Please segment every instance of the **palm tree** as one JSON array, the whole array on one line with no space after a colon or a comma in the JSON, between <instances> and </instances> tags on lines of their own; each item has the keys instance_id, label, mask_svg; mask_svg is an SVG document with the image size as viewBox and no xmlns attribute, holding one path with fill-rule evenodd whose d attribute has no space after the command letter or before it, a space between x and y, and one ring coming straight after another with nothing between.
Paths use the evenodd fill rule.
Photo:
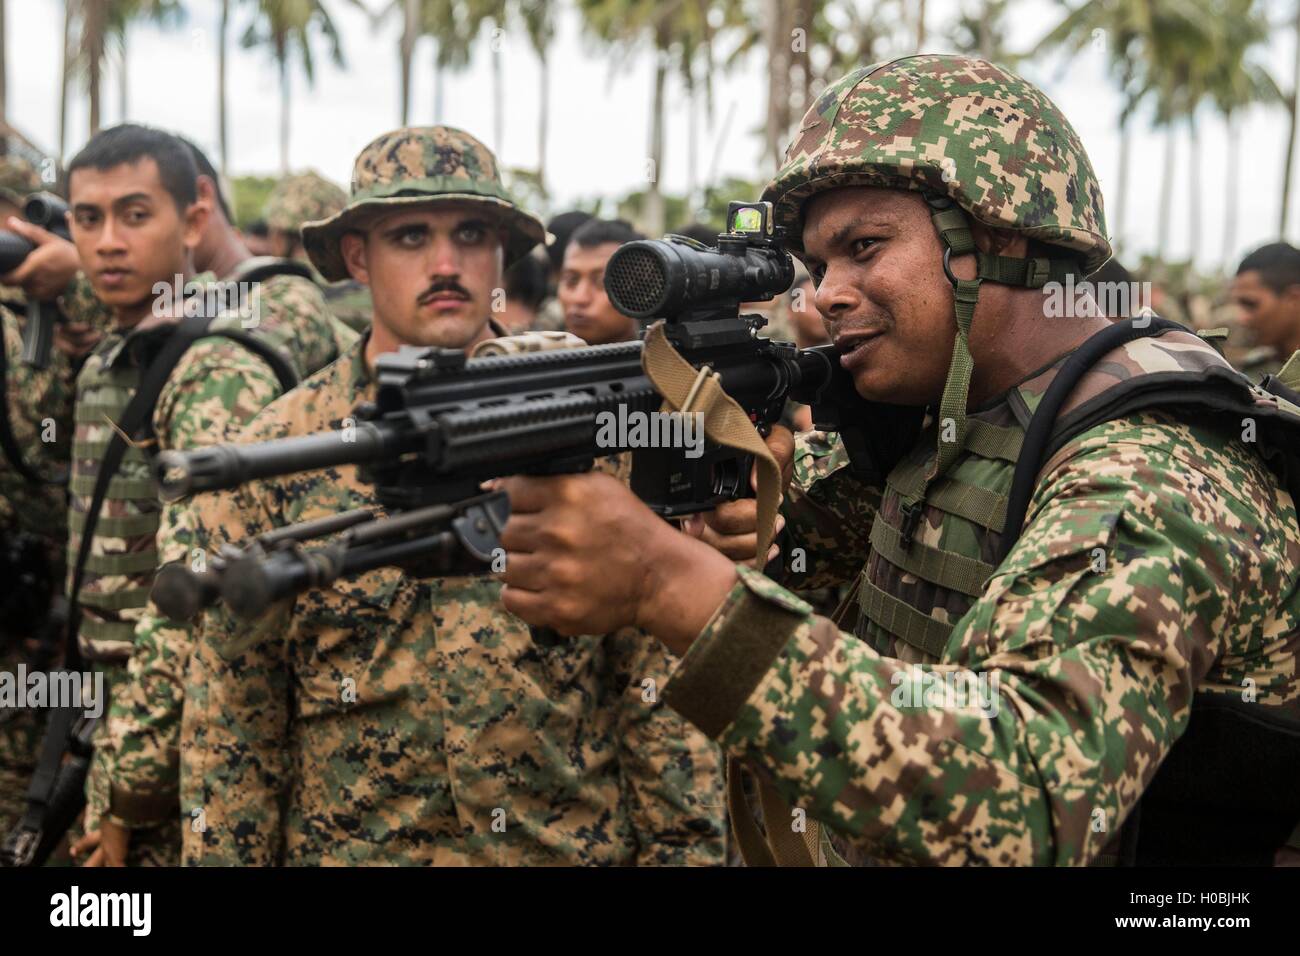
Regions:
<instances>
[{"instance_id":1,"label":"palm tree","mask_svg":"<svg viewBox=\"0 0 1300 956\"><path fill-rule=\"evenodd\" d=\"M973 6L963 4L956 19L946 37L955 51L976 56L1003 66L1014 68L1020 57L1008 47L1009 26L1006 19L1011 0L978 0Z\"/></svg>"},{"instance_id":2,"label":"palm tree","mask_svg":"<svg viewBox=\"0 0 1300 956\"><path fill-rule=\"evenodd\" d=\"M1189 138L1189 261L1194 262L1199 249L1200 234L1199 143L1196 128L1196 111L1208 93L1212 64L1217 54L1218 38L1223 18L1212 14L1208 16L1203 3L1194 3L1189 0L1165 0L1160 4L1154 4L1150 50L1150 69L1156 100L1155 125L1164 129L1170 141L1167 146L1158 225L1158 253L1167 257L1171 191L1173 138L1176 124L1181 120L1187 122Z\"/></svg>"},{"instance_id":3,"label":"palm tree","mask_svg":"<svg viewBox=\"0 0 1300 956\"><path fill-rule=\"evenodd\" d=\"M218 137L220 166L222 174L228 174L228 133L227 88L226 80L227 74L228 41L229 21L231 9L231 0L221 0L221 5L218 26L217 50L218 56L217 108L218 120Z\"/></svg>"},{"instance_id":4,"label":"palm tree","mask_svg":"<svg viewBox=\"0 0 1300 956\"><path fill-rule=\"evenodd\" d=\"M79 60L86 77L89 112L89 135L93 136L100 130L100 90L106 41L107 19L106 0L82 0Z\"/></svg>"},{"instance_id":5,"label":"palm tree","mask_svg":"<svg viewBox=\"0 0 1300 956\"><path fill-rule=\"evenodd\" d=\"M106 35L107 45L115 47L119 66L119 104L120 120L125 121L127 117L127 34L132 22L143 20L164 26L172 26L180 23L185 17L185 12L179 0L113 0L106 7Z\"/></svg>"},{"instance_id":6,"label":"palm tree","mask_svg":"<svg viewBox=\"0 0 1300 956\"><path fill-rule=\"evenodd\" d=\"M545 173L549 126L549 49L554 39L556 30L554 5L548 0L526 0L516 5L517 15L522 21L540 66L537 183L542 195L546 196Z\"/></svg>"},{"instance_id":7,"label":"palm tree","mask_svg":"<svg viewBox=\"0 0 1300 956\"><path fill-rule=\"evenodd\" d=\"M280 157L281 173L287 175L289 168L289 123L291 112L290 60L296 52L309 86L313 83L315 62L313 48L317 35L326 41L331 60L341 68L345 63L339 35L332 19L322 0L258 0L256 15L241 38L243 48L267 47L278 70L280 91Z\"/></svg>"},{"instance_id":8,"label":"palm tree","mask_svg":"<svg viewBox=\"0 0 1300 956\"><path fill-rule=\"evenodd\" d=\"M1236 111L1256 102L1277 102L1284 99L1276 83L1266 69L1251 58L1251 52L1268 40L1268 23L1254 0L1228 0L1220 41L1220 51L1213 64L1209 82L1211 98L1224 119L1227 130L1226 144L1228 164L1225 168L1225 219L1221 260L1226 268L1235 243L1237 216L1237 195L1240 178L1237 154L1239 143L1236 126Z\"/></svg>"},{"instance_id":9,"label":"palm tree","mask_svg":"<svg viewBox=\"0 0 1300 956\"><path fill-rule=\"evenodd\" d=\"M711 90L712 50L716 31L709 22L710 4L689 0L578 0L587 30L610 48L616 62L626 62L634 49L649 46L656 58L652 87L651 126L646 170L648 179L642 225L650 235L663 233L665 209L659 182L663 161L667 77L674 68L683 78L689 91L693 85L696 60L703 57L709 70L704 78L706 91ZM724 0L711 6L721 12L724 24L737 22L739 2Z\"/></svg>"},{"instance_id":10,"label":"palm tree","mask_svg":"<svg viewBox=\"0 0 1300 956\"><path fill-rule=\"evenodd\" d=\"M1289 127L1286 149L1278 233L1279 239L1284 239L1287 227L1294 152L1297 130L1297 119L1300 112L1298 101L1300 97L1300 0L1297 0L1294 26L1295 44L1295 55L1291 89L1286 99L1286 104L1289 114Z\"/></svg>"},{"instance_id":11,"label":"palm tree","mask_svg":"<svg viewBox=\"0 0 1300 956\"><path fill-rule=\"evenodd\" d=\"M378 14L371 14L372 26L377 28L381 22L392 16L401 15L402 28L399 37L399 54L400 88L399 109L402 127L409 124L410 106L412 95L412 72L414 51L421 33L421 0L392 0Z\"/></svg>"},{"instance_id":12,"label":"palm tree","mask_svg":"<svg viewBox=\"0 0 1300 956\"><path fill-rule=\"evenodd\" d=\"M874 0L868 3L841 4L819 0L800 0L791 11L786 3L772 4L765 0L762 12L738 3L729 6L739 16L740 39L725 63L729 68L760 48L766 51L769 79L768 119L765 128L765 161L773 167L779 162L794 118L807 110L822 87L851 70L881 58L882 53L895 53L910 45L912 33L902 25L911 18L902 0ZM796 58L789 55L789 34L795 28L802 30L803 49ZM801 77L797 87L790 81L790 69L797 62ZM793 23L779 12L783 6L793 15ZM797 113L793 92L798 88ZM815 72L813 62L822 64Z\"/></svg>"},{"instance_id":13,"label":"palm tree","mask_svg":"<svg viewBox=\"0 0 1300 956\"><path fill-rule=\"evenodd\" d=\"M66 156L67 115L69 87L74 55L72 45L73 23L77 15L76 0L65 0L61 55L60 101L58 146L60 162Z\"/></svg>"},{"instance_id":14,"label":"palm tree","mask_svg":"<svg viewBox=\"0 0 1300 956\"><path fill-rule=\"evenodd\" d=\"M1108 69L1120 88L1121 104L1118 120L1120 146L1118 180L1111 218L1111 232L1118 246L1123 240L1130 155L1129 125L1135 111L1152 93L1152 65L1150 61L1153 29L1153 7L1163 0L1086 0L1080 6L1068 10L1063 19L1036 44L1032 52L1036 55L1062 48L1070 57L1078 53L1101 37L1105 40ZM1167 166L1173 157L1167 156Z\"/></svg>"},{"instance_id":15,"label":"palm tree","mask_svg":"<svg viewBox=\"0 0 1300 956\"><path fill-rule=\"evenodd\" d=\"M433 118L435 123L441 123L443 118L443 104L446 72L466 69L482 22L475 20L467 6L457 0L423 0L420 22L420 33L434 38L433 75Z\"/></svg>"}]
</instances>

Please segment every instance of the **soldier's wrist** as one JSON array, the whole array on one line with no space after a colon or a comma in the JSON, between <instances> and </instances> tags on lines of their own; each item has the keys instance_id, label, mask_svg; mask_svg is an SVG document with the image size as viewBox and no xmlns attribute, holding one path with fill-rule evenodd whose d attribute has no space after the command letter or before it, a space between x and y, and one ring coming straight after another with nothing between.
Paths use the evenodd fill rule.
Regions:
<instances>
[{"instance_id":1,"label":"soldier's wrist","mask_svg":"<svg viewBox=\"0 0 1300 956\"><path fill-rule=\"evenodd\" d=\"M634 624L660 639L668 649L679 656L685 653L713 616L736 582L736 571L732 561L710 546L686 535L664 521L647 543L646 558Z\"/></svg>"}]
</instances>

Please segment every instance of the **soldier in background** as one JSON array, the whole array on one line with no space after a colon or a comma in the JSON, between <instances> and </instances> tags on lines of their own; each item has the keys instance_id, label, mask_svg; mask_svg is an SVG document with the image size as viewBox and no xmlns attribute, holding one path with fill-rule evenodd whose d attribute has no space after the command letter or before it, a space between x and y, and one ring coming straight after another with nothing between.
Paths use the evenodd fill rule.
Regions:
<instances>
[{"instance_id":1,"label":"soldier in background","mask_svg":"<svg viewBox=\"0 0 1300 956\"><path fill-rule=\"evenodd\" d=\"M186 832L185 862L210 865L431 864L720 864L723 856L720 771L716 750L645 692L665 679L674 661L660 648L629 632L541 643L499 605L500 583L487 574L430 578L385 566L279 602L256 621L240 624L219 604L204 614L189 676L183 751L184 809L205 823ZM374 400L374 360L402 345L464 348L492 337L489 309L504 267L523 258L545 235L541 222L517 206L502 185L494 155L466 132L442 126L396 130L369 143L356 160L351 201L341 214L303 228L312 261L328 281L351 275L374 289L375 315L369 332L344 357L256 416L239 440L255 441L338 428L360 401ZM353 465L257 481L195 500L194 516L208 551L287 524L377 505L374 488L361 482Z\"/></svg>"},{"instance_id":2,"label":"soldier in background","mask_svg":"<svg viewBox=\"0 0 1300 956\"><path fill-rule=\"evenodd\" d=\"M5 415L22 463L43 480L31 480L0 450L0 589L0 671L15 673L20 664L31 670L46 671L60 663L62 634L50 626L49 616L56 594L61 594L66 540L66 491L57 478L68 466L71 444L74 379L82 357L94 343L94 330L58 327L49 365L41 371L21 362L21 337L25 322L26 298L19 286L0 285L0 345L5 351ZM46 713L42 708L0 709L0 840L9 832L24 811L24 796L39 753ZM20 215L27 196L43 188L36 157L11 137L6 137L0 161L0 224Z\"/></svg>"},{"instance_id":3,"label":"soldier in background","mask_svg":"<svg viewBox=\"0 0 1300 956\"><path fill-rule=\"evenodd\" d=\"M93 485L116 424L136 391L141 374L173 330L182 306L178 294L168 306L155 292L159 282L171 288L177 274L200 283L212 278L194 275L190 256L205 232L211 206L199 198L198 172L191 152L179 139L161 131L126 123L97 134L68 166L70 229L83 270L98 302L112 311L113 326L96 347L78 377L69 516L68 573L80 547ZM179 826L174 777L168 790L167 737L176 700L165 696L150 735L114 736L112 714L130 710L128 666L153 659L163 672L185 665L184 633L169 628L146 598L159 555L190 550L173 532L185 502L163 507L156 496L144 444L129 447L105 497L77 599L81 606L80 648L84 659L105 676L112 707L109 720L100 722L87 790L86 835L74 850L90 854L88 863L175 863L179 856ZM284 387L265 360L242 344L207 337L190 348L173 367L151 416L153 438L159 448L183 448L222 440L230 423L245 420ZM322 310L285 309L277 296L267 296L249 317L221 314L212 325L240 328L284 351L284 360L302 376L335 358L339 343L336 323ZM142 788L121 786L117 758L127 758L149 784Z\"/></svg>"},{"instance_id":4,"label":"soldier in background","mask_svg":"<svg viewBox=\"0 0 1300 956\"><path fill-rule=\"evenodd\" d=\"M564 314L565 330L594 345L634 340L639 332L636 320L618 311L609 300L604 287L604 273L606 264L617 249L624 244L644 237L623 220L597 220L593 219L575 229L566 247L559 277L557 297Z\"/></svg>"},{"instance_id":5,"label":"soldier in background","mask_svg":"<svg viewBox=\"0 0 1300 956\"><path fill-rule=\"evenodd\" d=\"M1238 367L1255 380L1278 372L1287 358L1300 349L1300 250L1283 241L1266 245L1252 252L1243 259L1231 284L1230 296L1237 309L1240 323L1255 347L1243 357Z\"/></svg>"},{"instance_id":6,"label":"soldier in background","mask_svg":"<svg viewBox=\"0 0 1300 956\"><path fill-rule=\"evenodd\" d=\"M256 256L267 256L274 255L274 247L270 239L269 228L265 220L260 218L248 224L241 232L245 244L252 254Z\"/></svg>"},{"instance_id":7,"label":"soldier in background","mask_svg":"<svg viewBox=\"0 0 1300 956\"><path fill-rule=\"evenodd\" d=\"M310 263L302 244L301 227L306 222L326 219L340 211L346 203L346 193L336 185L313 171L287 176L275 185L264 206L263 217L268 229L271 254ZM351 279L333 283L321 282L326 300L333 314L358 333L364 331L370 319L372 306L369 289Z\"/></svg>"},{"instance_id":8,"label":"soldier in background","mask_svg":"<svg viewBox=\"0 0 1300 956\"><path fill-rule=\"evenodd\" d=\"M546 227L549 238L545 244L544 252L549 266L548 292L533 327L539 331L562 331L565 327L563 309L557 297L560 274L566 249L574 230L595 217L590 213L578 209L556 214L549 221Z\"/></svg>"},{"instance_id":9,"label":"soldier in background","mask_svg":"<svg viewBox=\"0 0 1300 956\"><path fill-rule=\"evenodd\" d=\"M545 257L535 250L509 267L505 272L504 284L504 308L495 312L495 317L507 334L516 334L539 329L538 324L540 312L547 295L548 275Z\"/></svg>"}]
</instances>

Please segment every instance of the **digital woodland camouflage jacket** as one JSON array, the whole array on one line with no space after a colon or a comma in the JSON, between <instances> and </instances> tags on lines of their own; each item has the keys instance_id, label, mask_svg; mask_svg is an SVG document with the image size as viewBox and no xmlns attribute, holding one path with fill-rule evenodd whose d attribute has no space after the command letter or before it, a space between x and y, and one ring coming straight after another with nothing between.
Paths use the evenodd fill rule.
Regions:
<instances>
[{"instance_id":1,"label":"digital woodland camouflage jacket","mask_svg":"<svg viewBox=\"0 0 1300 956\"><path fill-rule=\"evenodd\" d=\"M722 864L724 857L721 763L717 748L660 702L659 693L675 660L660 645L636 631L535 643L526 624L501 609L498 581L489 576L416 579L390 566L279 603L252 625L240 625L219 605L202 617L188 683L182 758L183 808L195 820L185 833L185 863L227 865L410 864ZM352 465L248 484L232 492L197 497L195 515L209 554L227 539L238 543L274 527L378 504ZM254 441L342 427L357 402L375 397L365 364L363 339L348 355L260 413L239 438Z\"/></svg>"},{"instance_id":2,"label":"digital woodland camouflage jacket","mask_svg":"<svg viewBox=\"0 0 1300 956\"><path fill-rule=\"evenodd\" d=\"M12 431L27 464L45 476L67 466L71 448L73 383L72 364L57 348L51 352L50 366L38 371L20 362L22 321L16 311L23 308L22 296L5 296L7 308L0 306L1 346L5 349L7 401ZM66 496L61 486L32 484L12 467L4 455L0 453L0 541L14 533L33 535L45 547L55 580L61 572L66 521ZM0 710L0 836L7 833L21 815L27 784L35 767L45 715L36 708L16 708L9 711ZM0 671L15 672L19 663L31 663L22 641L37 636L29 634L0 635ZM18 587L18 581L0 581L0 588Z\"/></svg>"},{"instance_id":3,"label":"digital woodland camouflage jacket","mask_svg":"<svg viewBox=\"0 0 1300 956\"><path fill-rule=\"evenodd\" d=\"M103 504L80 595L83 614L80 636L83 655L106 672L111 698L109 719L101 725L87 791L91 823L107 811L118 824L135 827L168 824L151 849L138 837L132 844L151 862L176 862L179 852L178 741L184 670L190 643L187 629L162 619L147 599L155 569L167 554L188 551L188 542L176 534L178 515L190 506L185 501L162 505L157 495L144 449L129 447ZM224 338L206 338L193 344L173 370L155 406L153 425L159 449L182 449L221 441L282 391L270 366L243 346ZM78 378L67 559L70 577L98 468L115 424L136 389L142 369L170 332L170 328L111 330L95 349ZM307 279L281 275L261 283L255 313L220 316L212 325L242 329L277 346L302 378L336 357L356 336L329 316L319 291ZM202 284L214 279L207 273L193 281Z\"/></svg>"},{"instance_id":4,"label":"digital woodland camouflage jacket","mask_svg":"<svg viewBox=\"0 0 1300 956\"><path fill-rule=\"evenodd\" d=\"M889 489L869 488L851 474L843 446L803 442L785 508L784 581L810 589L859 580L862 611L854 634L843 632L774 580L740 566L740 580L684 658L664 698L730 752L770 779L782 797L849 837L855 848L885 862L944 864L1081 864L1094 860L1113 837L1187 723L1194 690L1236 694L1293 715L1300 710L1300 533L1294 500L1260 456L1262 439L1242 416L1217 416L1182 407L1137 411L1091 427L1066 444L1043 465L1022 534L1004 562L997 564L1002 518L992 500L1007 493L1020 434L1059 363L974 414L964 452L928 501L910 548L895 540L901 483L935 454L935 433L928 429L889 477ZM1213 350L1186 333L1171 333L1114 351L1083 380L1058 420L1062 424L1083 398L1146 373L1222 375L1228 366ZM988 577L963 593L965 572ZM1252 400L1274 408L1278 400L1254 391Z\"/></svg>"}]
</instances>

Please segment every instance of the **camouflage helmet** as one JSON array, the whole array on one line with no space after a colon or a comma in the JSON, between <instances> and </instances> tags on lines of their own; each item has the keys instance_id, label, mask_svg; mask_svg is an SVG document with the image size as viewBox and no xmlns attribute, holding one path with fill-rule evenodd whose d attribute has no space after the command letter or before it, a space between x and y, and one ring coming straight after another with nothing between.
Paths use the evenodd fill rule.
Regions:
<instances>
[{"instance_id":1,"label":"camouflage helmet","mask_svg":"<svg viewBox=\"0 0 1300 956\"><path fill-rule=\"evenodd\" d=\"M342 210L347 203L347 195L340 187L312 170L279 179L270 193L263 208L263 217L269 228L283 231L296 233L305 222L327 219Z\"/></svg>"},{"instance_id":2,"label":"camouflage helmet","mask_svg":"<svg viewBox=\"0 0 1300 956\"><path fill-rule=\"evenodd\" d=\"M328 282L350 277L340 250L340 238L349 231L364 229L377 215L396 208L451 202L470 202L483 205L505 230L505 266L511 265L547 237L542 220L520 208L503 184L496 158L486 146L465 131L446 126L404 128L383 135L366 146L356 159L351 184L351 196L345 209L330 218L302 225L303 244L312 262Z\"/></svg>"},{"instance_id":3,"label":"camouflage helmet","mask_svg":"<svg viewBox=\"0 0 1300 956\"><path fill-rule=\"evenodd\" d=\"M762 197L774 203L776 223L787 228L792 249L802 251L802 206L814 194L840 186L869 185L916 190L946 196L977 221L1081 253L1085 273L1099 268L1112 253L1106 235L1101 191L1086 153L1072 126L1045 94L1023 79L987 61L954 55L920 55L858 69L827 88L805 116L781 169Z\"/></svg>"},{"instance_id":4,"label":"camouflage helmet","mask_svg":"<svg viewBox=\"0 0 1300 956\"><path fill-rule=\"evenodd\" d=\"M786 229L791 248L802 253L803 206L816 193L844 186L875 186L918 191L930 208L932 221L944 248L944 271L952 287L957 330L937 418L944 423L935 456L920 483L909 489L901 504L901 540L909 544L931 484L955 462L966 440L968 399L973 363L968 340L982 281L1034 288L1097 270L1110 256L1100 190L1085 151L1068 121L1043 93L1019 77L986 61L956 55L918 55L859 69L831 85L808 112L782 166L762 197L773 203L776 224ZM1061 257L1013 257L980 250L973 239L970 219L1043 242L1062 251ZM971 254L977 263L974 279L960 279L950 270L949 257ZM955 440L943 439L950 426Z\"/></svg>"}]
</instances>

